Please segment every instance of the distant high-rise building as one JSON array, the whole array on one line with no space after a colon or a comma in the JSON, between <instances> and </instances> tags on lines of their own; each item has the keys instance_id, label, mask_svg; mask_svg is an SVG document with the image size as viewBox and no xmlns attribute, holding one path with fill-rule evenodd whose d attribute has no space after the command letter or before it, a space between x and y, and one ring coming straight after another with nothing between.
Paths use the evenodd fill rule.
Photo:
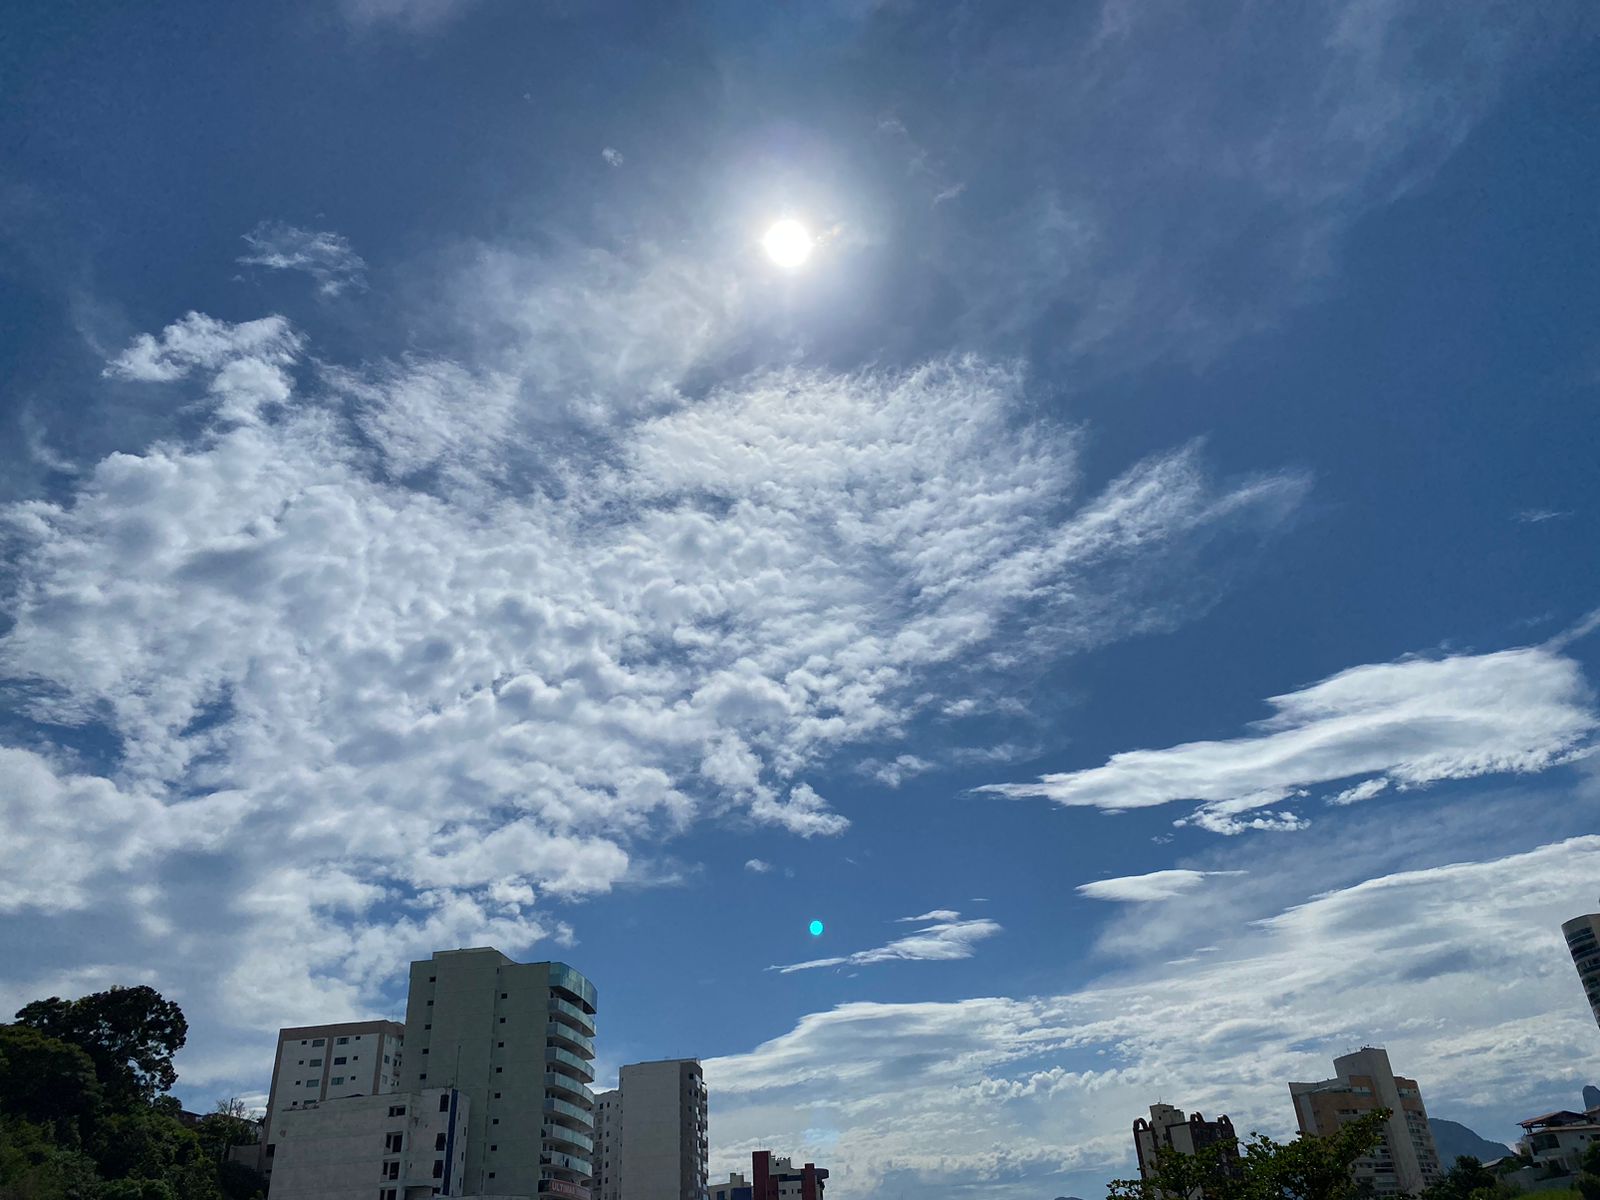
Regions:
<instances>
[{"instance_id":1,"label":"distant high-rise building","mask_svg":"<svg viewBox=\"0 0 1600 1200\"><path fill-rule=\"evenodd\" d=\"M518 963L490 948L442 951L412 963L407 1012L407 1047L401 1087L406 1092L449 1086L460 1090L470 1101L464 1168L466 1194L590 1199L595 1099L587 1084L593 1079L595 988L583 975L562 962Z\"/></svg>"},{"instance_id":2,"label":"distant high-rise building","mask_svg":"<svg viewBox=\"0 0 1600 1200\"><path fill-rule=\"evenodd\" d=\"M281 1028L271 1077L259 1168L270 1176L275 1163L272 1151L274 1118L332 1098L391 1093L398 1090L404 1040L404 1026L391 1021L370 1021Z\"/></svg>"},{"instance_id":3,"label":"distant high-rise building","mask_svg":"<svg viewBox=\"0 0 1600 1200\"><path fill-rule=\"evenodd\" d=\"M1600 1024L1600 913L1577 917L1563 923L1562 930L1593 1014Z\"/></svg>"},{"instance_id":4,"label":"distant high-rise building","mask_svg":"<svg viewBox=\"0 0 1600 1200\"><path fill-rule=\"evenodd\" d=\"M598 1200L704 1200L706 1194L707 1132L707 1093L699 1060L675 1059L623 1065L619 1074L619 1089L596 1097L595 1192Z\"/></svg>"},{"instance_id":5,"label":"distant high-rise building","mask_svg":"<svg viewBox=\"0 0 1600 1200\"><path fill-rule=\"evenodd\" d=\"M1394 1075L1385 1049L1365 1046L1359 1051L1334 1059L1336 1078L1316 1082L1288 1084L1301 1131L1325 1137L1365 1113L1382 1108L1391 1110L1381 1142L1373 1153L1356 1161L1352 1170L1358 1182L1369 1183L1380 1197L1403 1193L1418 1194L1442 1176L1442 1171L1417 1081Z\"/></svg>"},{"instance_id":6,"label":"distant high-rise building","mask_svg":"<svg viewBox=\"0 0 1600 1200\"><path fill-rule=\"evenodd\" d=\"M595 1100L595 1130L593 1156L593 1180L591 1189L594 1200L620 1200L620 1161L622 1126L622 1092L614 1089L596 1094Z\"/></svg>"},{"instance_id":7,"label":"distant high-rise building","mask_svg":"<svg viewBox=\"0 0 1600 1200\"><path fill-rule=\"evenodd\" d=\"M1133 1123L1133 1136L1141 1178L1149 1179L1155 1171L1159 1149L1164 1148L1191 1155L1204 1147L1220 1143L1231 1148L1222 1151L1223 1163L1237 1162L1236 1137L1230 1117L1223 1115L1214 1121L1206 1121L1199 1112L1186 1116L1181 1108L1161 1103L1150 1105L1149 1118L1139 1117Z\"/></svg>"},{"instance_id":8,"label":"distant high-rise building","mask_svg":"<svg viewBox=\"0 0 1600 1200\"><path fill-rule=\"evenodd\" d=\"M806 1162L800 1170L795 1170L790 1157L774 1157L770 1151L759 1150L752 1153L752 1178L750 1188L750 1200L822 1200L829 1172Z\"/></svg>"}]
</instances>

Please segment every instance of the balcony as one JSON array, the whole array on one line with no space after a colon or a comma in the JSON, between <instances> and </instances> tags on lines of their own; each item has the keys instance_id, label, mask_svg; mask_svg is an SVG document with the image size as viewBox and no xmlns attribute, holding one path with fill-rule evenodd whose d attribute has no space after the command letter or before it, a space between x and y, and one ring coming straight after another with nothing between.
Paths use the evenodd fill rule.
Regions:
<instances>
[{"instance_id":1,"label":"balcony","mask_svg":"<svg viewBox=\"0 0 1600 1200\"><path fill-rule=\"evenodd\" d=\"M571 1173L582 1178L590 1178L591 1170L589 1160L568 1154L547 1151L540 1154L540 1166Z\"/></svg>"},{"instance_id":2,"label":"balcony","mask_svg":"<svg viewBox=\"0 0 1600 1200\"><path fill-rule=\"evenodd\" d=\"M575 1075L585 1083L592 1082L594 1077L591 1063L586 1059L561 1048L547 1046L545 1050L545 1060L558 1070L565 1069Z\"/></svg>"},{"instance_id":3,"label":"balcony","mask_svg":"<svg viewBox=\"0 0 1600 1200\"><path fill-rule=\"evenodd\" d=\"M594 1037L596 1029L594 1016L587 1013L579 1006L552 994L549 1001L549 1011L553 1017L570 1022L581 1032L587 1036Z\"/></svg>"},{"instance_id":4,"label":"balcony","mask_svg":"<svg viewBox=\"0 0 1600 1200\"><path fill-rule=\"evenodd\" d=\"M593 1140L586 1134L560 1125L548 1124L542 1128L542 1135L546 1142L551 1143L553 1149L568 1153L577 1152L593 1155Z\"/></svg>"},{"instance_id":5,"label":"balcony","mask_svg":"<svg viewBox=\"0 0 1600 1200\"><path fill-rule=\"evenodd\" d=\"M551 963L548 970L548 982L552 989L560 989L568 993L572 1002L578 1004L586 1013L591 1014L595 1011L596 993L593 984L583 975L564 963Z\"/></svg>"},{"instance_id":6,"label":"balcony","mask_svg":"<svg viewBox=\"0 0 1600 1200\"><path fill-rule=\"evenodd\" d=\"M590 1089L567 1074L554 1071L545 1073L544 1082L547 1091L554 1090L561 1094L558 1097L592 1110L594 1102L594 1095Z\"/></svg>"},{"instance_id":7,"label":"balcony","mask_svg":"<svg viewBox=\"0 0 1600 1200\"><path fill-rule=\"evenodd\" d=\"M588 1059L594 1056L594 1046L593 1039L577 1031L568 1024L551 1021L547 1025L547 1037L555 1040L575 1051L583 1053Z\"/></svg>"},{"instance_id":8,"label":"balcony","mask_svg":"<svg viewBox=\"0 0 1600 1200\"><path fill-rule=\"evenodd\" d=\"M593 1121L588 1111L574 1104L560 1099L547 1098L543 1100L542 1109L556 1123L573 1123L579 1128L592 1133L593 1129Z\"/></svg>"}]
</instances>

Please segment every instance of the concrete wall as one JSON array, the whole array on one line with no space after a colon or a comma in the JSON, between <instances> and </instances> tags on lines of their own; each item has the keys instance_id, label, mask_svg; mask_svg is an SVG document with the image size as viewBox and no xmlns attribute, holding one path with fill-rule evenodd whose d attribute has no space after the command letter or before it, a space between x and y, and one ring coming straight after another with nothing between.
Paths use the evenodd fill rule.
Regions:
<instances>
[{"instance_id":1,"label":"concrete wall","mask_svg":"<svg viewBox=\"0 0 1600 1200\"><path fill-rule=\"evenodd\" d=\"M274 1166L268 1200L400 1200L420 1187L424 1196L439 1186L442 1195L461 1196L465 1165L465 1131L470 1112L470 1100L451 1089L432 1089L418 1094L403 1093L335 1099L279 1114L268 1128Z\"/></svg>"}]
</instances>

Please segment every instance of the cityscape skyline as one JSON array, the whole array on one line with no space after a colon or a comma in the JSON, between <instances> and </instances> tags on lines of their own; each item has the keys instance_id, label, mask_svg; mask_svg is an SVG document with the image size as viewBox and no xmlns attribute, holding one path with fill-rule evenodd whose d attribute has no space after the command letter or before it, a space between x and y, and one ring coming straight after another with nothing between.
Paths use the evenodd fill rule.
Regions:
<instances>
[{"instance_id":1,"label":"cityscape skyline","mask_svg":"<svg viewBox=\"0 0 1600 1200\"><path fill-rule=\"evenodd\" d=\"M1432 1115L1508 1140L1600 1081L1600 8L1592 0L283 0L269 5L20 0L0 41L0 1008L145 984L183 1009L177 1101L203 1112L224 1095L277 1105L398 1069L418 1166L527 1177L532 1149L483 1139L502 1116L477 1082L438 1096L433 1059L461 1054L462 1081L509 1053L540 1064L541 1106L618 1084L624 1066L697 1059L709 1101L708 1175L753 1174L757 1151L828 1170L828 1200L1049 1200L1132 1175L1129 1122L1162 1100L1286 1139L1297 1122L1285 1084L1327 1080L1332 1060L1383 1046ZM556 987L508 1003L520 1032L441 1043L404 964L494 946L508 961L568 963L600 991L594 1036L553 1016ZM277 1032L384 1020L406 1025L404 1046L303 1057ZM575 1188L581 1118L540 1122L538 1166Z\"/></svg>"}]
</instances>

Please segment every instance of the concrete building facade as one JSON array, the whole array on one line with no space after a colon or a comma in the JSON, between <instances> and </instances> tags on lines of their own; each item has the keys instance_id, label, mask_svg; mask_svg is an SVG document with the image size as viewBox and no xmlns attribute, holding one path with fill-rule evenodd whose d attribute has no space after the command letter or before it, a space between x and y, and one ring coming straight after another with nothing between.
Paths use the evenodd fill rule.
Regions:
<instances>
[{"instance_id":1,"label":"concrete building facade","mask_svg":"<svg viewBox=\"0 0 1600 1200\"><path fill-rule=\"evenodd\" d=\"M1562 930L1592 1013L1600 1024L1600 912L1577 917L1563 923Z\"/></svg>"},{"instance_id":2,"label":"concrete building facade","mask_svg":"<svg viewBox=\"0 0 1600 1200\"><path fill-rule=\"evenodd\" d=\"M1368 1183L1380 1197L1419 1193L1441 1177L1442 1171L1417 1081L1394 1075L1385 1049L1365 1046L1359 1051L1334 1059L1336 1077L1324 1081L1288 1084L1301 1131L1326 1137L1346 1123L1379 1108L1391 1110L1381 1142L1372 1154L1356 1161L1353 1172L1358 1182Z\"/></svg>"},{"instance_id":3,"label":"concrete building facade","mask_svg":"<svg viewBox=\"0 0 1600 1200\"><path fill-rule=\"evenodd\" d=\"M767 1149L752 1152L752 1172L750 1200L822 1200L829 1172L806 1162L799 1170L795 1170L790 1157L775 1157Z\"/></svg>"},{"instance_id":4,"label":"concrete building facade","mask_svg":"<svg viewBox=\"0 0 1600 1200\"><path fill-rule=\"evenodd\" d=\"M335 1098L392 1093L398 1089L404 1046L404 1026L391 1021L375 1020L280 1029L270 1083L259 1169L270 1176L275 1163L266 1148L273 1141L269 1131L275 1118Z\"/></svg>"},{"instance_id":5,"label":"concrete building facade","mask_svg":"<svg viewBox=\"0 0 1600 1200\"><path fill-rule=\"evenodd\" d=\"M730 1173L727 1181L714 1181L708 1185L708 1200L751 1200L752 1188L749 1180L742 1173Z\"/></svg>"},{"instance_id":6,"label":"concrete building facade","mask_svg":"<svg viewBox=\"0 0 1600 1200\"><path fill-rule=\"evenodd\" d=\"M470 1102L464 1166L466 1194L590 1199L594 1126L593 1070L596 994L593 984L573 968L560 962L518 963L490 947L438 952L411 965L406 1027L407 1043L401 1089L414 1092L445 1085L460 1090Z\"/></svg>"},{"instance_id":7,"label":"concrete building facade","mask_svg":"<svg viewBox=\"0 0 1600 1200\"><path fill-rule=\"evenodd\" d=\"M593 1181L591 1189L594 1200L620 1200L622 1116L622 1092L614 1089L596 1094L595 1102L595 1130L593 1160Z\"/></svg>"},{"instance_id":8,"label":"concrete building facade","mask_svg":"<svg viewBox=\"0 0 1600 1200\"><path fill-rule=\"evenodd\" d=\"M401 1092L330 1099L280 1111L269 1123L266 1134L274 1165L269 1192L270 1200L420 1200L463 1195L470 1100L454 1088L435 1088L416 1093Z\"/></svg>"},{"instance_id":9,"label":"concrete building facade","mask_svg":"<svg viewBox=\"0 0 1600 1200\"><path fill-rule=\"evenodd\" d=\"M1517 1147L1519 1154L1529 1159L1531 1165L1542 1172L1571 1174L1580 1171L1582 1160L1592 1143L1600 1142L1600 1106L1590 1112L1582 1113L1564 1110L1548 1113L1519 1122L1525 1133Z\"/></svg>"},{"instance_id":10,"label":"concrete building facade","mask_svg":"<svg viewBox=\"0 0 1600 1200\"><path fill-rule=\"evenodd\" d=\"M1141 1178L1149 1179L1156 1168L1159 1149L1166 1149L1192 1155L1202 1148L1213 1145L1235 1146L1236 1136L1230 1117L1223 1115L1214 1121L1207 1121L1199 1111L1186 1116L1182 1109L1171 1105L1158 1103L1150 1106L1148 1118L1137 1118L1133 1124L1133 1136ZM1237 1149L1227 1149L1220 1153L1224 1161L1237 1162Z\"/></svg>"}]
</instances>

